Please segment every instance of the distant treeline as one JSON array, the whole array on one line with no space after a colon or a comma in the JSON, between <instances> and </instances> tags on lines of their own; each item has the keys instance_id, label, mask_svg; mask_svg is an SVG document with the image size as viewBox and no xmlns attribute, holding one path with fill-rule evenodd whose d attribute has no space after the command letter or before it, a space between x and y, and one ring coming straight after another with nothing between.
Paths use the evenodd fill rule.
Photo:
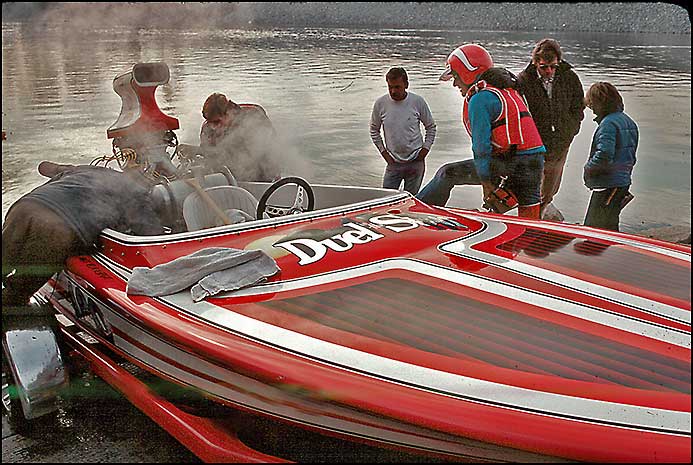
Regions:
<instances>
[{"instance_id":1,"label":"distant treeline","mask_svg":"<svg viewBox=\"0 0 693 465\"><path fill-rule=\"evenodd\" d=\"M197 3L177 2L172 3L146 2L65 3L57 2L6 2L2 4L2 22L15 21L44 23L58 20L80 26L128 25L135 28L176 27L240 28L249 27L362 27L434 29L527 31L538 30L547 31L691 34L690 13L683 7L672 3L612 3L608 2L574 3L474 2L470 3L398 2L379 2L373 3L351 2L208 2Z\"/></svg>"}]
</instances>

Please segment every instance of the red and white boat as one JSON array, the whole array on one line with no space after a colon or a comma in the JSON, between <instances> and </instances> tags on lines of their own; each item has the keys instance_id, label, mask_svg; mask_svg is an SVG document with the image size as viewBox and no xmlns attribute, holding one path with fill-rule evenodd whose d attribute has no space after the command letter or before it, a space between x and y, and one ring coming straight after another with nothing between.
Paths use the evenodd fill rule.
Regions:
<instances>
[{"instance_id":1,"label":"red and white boat","mask_svg":"<svg viewBox=\"0 0 693 465\"><path fill-rule=\"evenodd\" d=\"M313 196L313 209L298 208L299 213L199 229L181 227L161 236L131 236L108 229L102 233L100 253L71 258L65 270L36 294L36 300L59 314L58 340L145 413L204 461L502 461L691 462L691 248L631 235L568 224L529 220L506 215L428 206L407 193L384 189L321 185L281 188L292 207ZM158 297L130 295L125 290L134 267L155 267L209 246L264 251L276 260L280 272L263 283L194 302L189 290ZM185 223L183 203L193 189L183 178L168 182L166 208L178 225ZM37 383L21 382L21 368L14 367L15 383L25 387L25 406L45 393ZM271 183L237 182L264 206ZM69 359L64 350L46 369ZM229 177L221 173L203 178L215 183Z\"/></svg>"}]
</instances>

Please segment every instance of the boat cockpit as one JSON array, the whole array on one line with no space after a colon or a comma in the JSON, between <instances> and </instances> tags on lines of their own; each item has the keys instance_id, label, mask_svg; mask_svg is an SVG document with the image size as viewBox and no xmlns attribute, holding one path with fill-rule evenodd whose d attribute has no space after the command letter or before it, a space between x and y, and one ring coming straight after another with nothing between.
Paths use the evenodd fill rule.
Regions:
<instances>
[{"instance_id":1,"label":"boat cockpit","mask_svg":"<svg viewBox=\"0 0 693 465\"><path fill-rule=\"evenodd\" d=\"M229 169L225 168L218 172L165 182L155 185L150 193L154 207L162 222L173 233L195 231L220 226L285 216L320 210L326 210L391 197L408 197L409 194L390 189L378 188L310 184L302 178L292 176L282 178L272 183L264 182L237 181Z\"/></svg>"}]
</instances>

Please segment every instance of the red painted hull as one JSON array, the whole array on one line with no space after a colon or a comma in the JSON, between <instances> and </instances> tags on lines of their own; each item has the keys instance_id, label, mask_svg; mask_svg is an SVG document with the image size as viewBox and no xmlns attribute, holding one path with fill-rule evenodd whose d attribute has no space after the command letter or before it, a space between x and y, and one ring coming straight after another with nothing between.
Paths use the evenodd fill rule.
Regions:
<instances>
[{"instance_id":1,"label":"red painted hull","mask_svg":"<svg viewBox=\"0 0 693 465\"><path fill-rule=\"evenodd\" d=\"M73 342L90 360L126 394L130 385L142 404L146 390L108 363L97 362L101 349L177 384L194 387L214 402L300 428L367 445L453 460L560 460L655 462L691 462L690 336L690 248L583 227L426 206L404 194L365 208L240 227L227 227L157 238L137 238L109 232L102 235L102 253L72 259L52 287L41 291L54 306L99 342L91 347L73 334ZM129 295L124 291L133 266L156 266L204 247L262 248L275 258L282 272L264 284L193 303L188 292L157 298ZM216 455L213 439L208 449L195 433L175 435L204 460L270 460L271 454L248 452L242 443ZM146 411L168 431L195 430L194 420ZM233 436L213 420L200 428L223 444L233 444ZM164 402L153 396L146 405Z\"/></svg>"}]
</instances>

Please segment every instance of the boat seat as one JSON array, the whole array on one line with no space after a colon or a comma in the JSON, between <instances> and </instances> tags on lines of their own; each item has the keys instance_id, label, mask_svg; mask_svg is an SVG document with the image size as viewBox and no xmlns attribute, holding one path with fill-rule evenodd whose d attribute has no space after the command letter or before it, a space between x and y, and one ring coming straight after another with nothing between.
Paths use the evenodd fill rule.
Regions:
<instances>
[{"instance_id":1,"label":"boat seat","mask_svg":"<svg viewBox=\"0 0 693 465\"><path fill-rule=\"evenodd\" d=\"M154 209L163 224L173 228L177 232L182 231L185 226L182 213L182 207L184 200L196 189L184 179L179 179L171 182L154 186L151 192L151 197ZM200 176L195 178L203 188L208 188L216 186L234 186L238 184L232 174L227 171Z\"/></svg>"},{"instance_id":2,"label":"boat seat","mask_svg":"<svg viewBox=\"0 0 693 465\"><path fill-rule=\"evenodd\" d=\"M257 209L258 201L249 191L237 186L216 186L204 190L219 208L224 212L231 223L237 223L254 220ZM198 230L223 225L224 222L215 211L198 192L194 192L187 196L183 203L183 215L188 231Z\"/></svg>"}]
</instances>

